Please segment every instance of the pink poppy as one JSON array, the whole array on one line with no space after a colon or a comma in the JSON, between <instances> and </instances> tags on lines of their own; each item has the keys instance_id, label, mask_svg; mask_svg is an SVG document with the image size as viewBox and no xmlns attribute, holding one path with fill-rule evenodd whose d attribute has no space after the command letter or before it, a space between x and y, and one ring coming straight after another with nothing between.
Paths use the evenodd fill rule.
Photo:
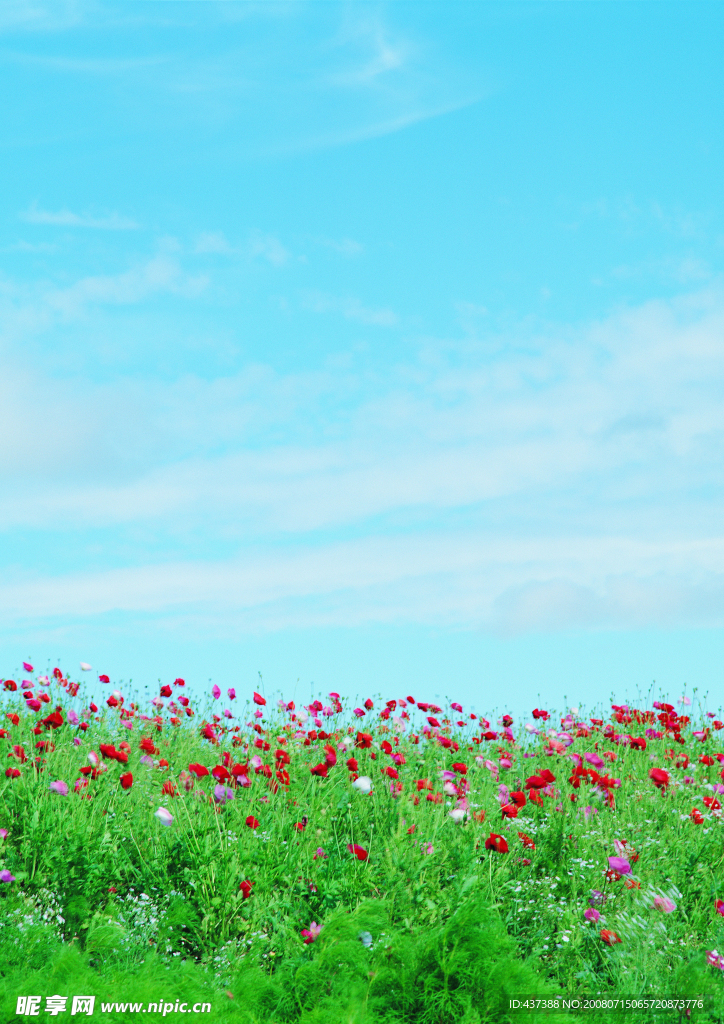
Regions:
<instances>
[{"instance_id":1,"label":"pink poppy","mask_svg":"<svg viewBox=\"0 0 724 1024\"><path fill-rule=\"evenodd\" d=\"M313 943L319 935L323 927L315 922L312 922L308 929L304 929L301 933L304 938L304 943L309 944Z\"/></svg>"}]
</instances>

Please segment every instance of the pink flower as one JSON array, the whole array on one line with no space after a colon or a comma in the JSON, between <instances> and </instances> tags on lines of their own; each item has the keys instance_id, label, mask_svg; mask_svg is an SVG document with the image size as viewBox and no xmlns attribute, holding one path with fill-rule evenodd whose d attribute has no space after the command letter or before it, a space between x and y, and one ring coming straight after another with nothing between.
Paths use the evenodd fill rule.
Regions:
<instances>
[{"instance_id":1,"label":"pink flower","mask_svg":"<svg viewBox=\"0 0 724 1024\"><path fill-rule=\"evenodd\" d=\"M214 698L215 699L219 699L221 694L220 687L219 689L218 685L214 685L212 689L212 694Z\"/></svg>"},{"instance_id":2,"label":"pink flower","mask_svg":"<svg viewBox=\"0 0 724 1024\"><path fill-rule=\"evenodd\" d=\"M32 664L25 662L23 662L23 669L27 672L32 673L34 670Z\"/></svg>"},{"instance_id":3,"label":"pink flower","mask_svg":"<svg viewBox=\"0 0 724 1024\"><path fill-rule=\"evenodd\" d=\"M430 855L434 854L434 848L433 844L429 843L423 845L422 850L423 854Z\"/></svg>"},{"instance_id":4,"label":"pink flower","mask_svg":"<svg viewBox=\"0 0 724 1024\"><path fill-rule=\"evenodd\" d=\"M67 796L69 791L69 787L65 782L60 780L56 780L51 782L49 786L50 790L60 795Z\"/></svg>"},{"instance_id":5,"label":"pink flower","mask_svg":"<svg viewBox=\"0 0 724 1024\"><path fill-rule=\"evenodd\" d=\"M620 857L609 857L608 860L609 868L614 871L620 874L627 874L631 872L631 865L627 859Z\"/></svg>"},{"instance_id":6,"label":"pink flower","mask_svg":"<svg viewBox=\"0 0 724 1024\"><path fill-rule=\"evenodd\" d=\"M304 943L309 944L313 943L319 935L323 927L315 922L312 922L308 929L304 929L301 933L304 938Z\"/></svg>"},{"instance_id":7,"label":"pink flower","mask_svg":"<svg viewBox=\"0 0 724 1024\"><path fill-rule=\"evenodd\" d=\"M154 816L159 822L165 826L170 826L174 820L173 817L166 808L160 807L155 811Z\"/></svg>"},{"instance_id":8,"label":"pink flower","mask_svg":"<svg viewBox=\"0 0 724 1024\"><path fill-rule=\"evenodd\" d=\"M600 918L600 912L594 908L588 907L584 912L584 918L588 921L596 923Z\"/></svg>"},{"instance_id":9,"label":"pink flower","mask_svg":"<svg viewBox=\"0 0 724 1024\"><path fill-rule=\"evenodd\" d=\"M706 957L707 961L710 965L720 969L720 970L724 970L724 958L718 954L716 950L712 950L710 951L706 951ZM2 873L0 873L0 879L2 879Z\"/></svg>"},{"instance_id":10,"label":"pink flower","mask_svg":"<svg viewBox=\"0 0 724 1024\"><path fill-rule=\"evenodd\" d=\"M79 721L78 715L72 709L68 711L68 721L73 725L78 725Z\"/></svg>"},{"instance_id":11,"label":"pink flower","mask_svg":"<svg viewBox=\"0 0 724 1024\"><path fill-rule=\"evenodd\" d=\"M718 898L715 903L715 909L717 914L724 916L724 900ZM5 830L0 830L1 832Z\"/></svg>"},{"instance_id":12,"label":"pink flower","mask_svg":"<svg viewBox=\"0 0 724 1024\"><path fill-rule=\"evenodd\" d=\"M228 694L229 699L233 700L236 696L235 689L233 688L229 688L227 692Z\"/></svg>"},{"instance_id":13,"label":"pink flower","mask_svg":"<svg viewBox=\"0 0 724 1024\"><path fill-rule=\"evenodd\" d=\"M600 768L604 767L604 761L598 754L590 752L584 753L585 760L596 768Z\"/></svg>"},{"instance_id":14,"label":"pink flower","mask_svg":"<svg viewBox=\"0 0 724 1024\"><path fill-rule=\"evenodd\" d=\"M0 882L9 883L15 880L15 876L13 876L9 870L5 869L0 872Z\"/></svg>"},{"instance_id":15,"label":"pink flower","mask_svg":"<svg viewBox=\"0 0 724 1024\"><path fill-rule=\"evenodd\" d=\"M4 839L7 838L8 833L8 829L0 828L0 839Z\"/></svg>"},{"instance_id":16,"label":"pink flower","mask_svg":"<svg viewBox=\"0 0 724 1024\"><path fill-rule=\"evenodd\" d=\"M217 784L214 789L214 798L217 803L222 805L234 799L234 793L232 789L226 787L222 784Z\"/></svg>"},{"instance_id":17,"label":"pink flower","mask_svg":"<svg viewBox=\"0 0 724 1024\"><path fill-rule=\"evenodd\" d=\"M313 855L313 859L326 859L327 855L323 849L323 848L319 847Z\"/></svg>"},{"instance_id":18,"label":"pink flower","mask_svg":"<svg viewBox=\"0 0 724 1024\"><path fill-rule=\"evenodd\" d=\"M361 708L356 708L352 711L356 717L360 718L365 716L365 711Z\"/></svg>"},{"instance_id":19,"label":"pink flower","mask_svg":"<svg viewBox=\"0 0 724 1024\"><path fill-rule=\"evenodd\" d=\"M653 906L657 909L665 913L672 913L676 908L676 904L671 899L657 895L654 897Z\"/></svg>"}]
</instances>

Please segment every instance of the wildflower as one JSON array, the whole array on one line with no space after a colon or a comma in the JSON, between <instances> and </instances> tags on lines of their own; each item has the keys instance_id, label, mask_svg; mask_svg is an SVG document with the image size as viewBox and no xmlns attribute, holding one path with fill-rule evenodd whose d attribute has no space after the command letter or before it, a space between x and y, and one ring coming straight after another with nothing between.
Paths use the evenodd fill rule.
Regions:
<instances>
[{"instance_id":1,"label":"wildflower","mask_svg":"<svg viewBox=\"0 0 724 1024\"><path fill-rule=\"evenodd\" d=\"M669 898L658 895L654 897L653 906L657 909L665 913L672 913L676 908L676 904Z\"/></svg>"},{"instance_id":2,"label":"wildflower","mask_svg":"<svg viewBox=\"0 0 724 1024\"><path fill-rule=\"evenodd\" d=\"M455 823L459 823L463 821L467 812L462 808L457 808L450 811L448 815Z\"/></svg>"},{"instance_id":3,"label":"wildflower","mask_svg":"<svg viewBox=\"0 0 724 1024\"><path fill-rule=\"evenodd\" d=\"M8 830L4 828L0 828L0 839L4 839L7 838L8 834Z\"/></svg>"},{"instance_id":4,"label":"wildflower","mask_svg":"<svg viewBox=\"0 0 724 1024\"><path fill-rule=\"evenodd\" d=\"M718 898L715 903L715 910L718 915L724 916L724 900Z\"/></svg>"},{"instance_id":5,"label":"wildflower","mask_svg":"<svg viewBox=\"0 0 724 1024\"><path fill-rule=\"evenodd\" d=\"M326 778L328 774L328 767L326 763L321 763L314 766L310 767L311 774L317 776L321 777Z\"/></svg>"},{"instance_id":6,"label":"wildflower","mask_svg":"<svg viewBox=\"0 0 724 1024\"><path fill-rule=\"evenodd\" d=\"M204 766L198 763L194 763L189 765L189 772L196 776L197 778L201 778L210 774L208 769Z\"/></svg>"},{"instance_id":7,"label":"wildflower","mask_svg":"<svg viewBox=\"0 0 724 1024\"><path fill-rule=\"evenodd\" d=\"M663 790L670 784L670 776L668 772L662 769L652 768L649 772L649 778L653 781L655 786Z\"/></svg>"},{"instance_id":8,"label":"wildflower","mask_svg":"<svg viewBox=\"0 0 724 1024\"><path fill-rule=\"evenodd\" d=\"M509 848L507 842L503 836L491 832L488 839L485 840L485 849L494 850L503 853L507 853Z\"/></svg>"},{"instance_id":9,"label":"wildflower","mask_svg":"<svg viewBox=\"0 0 724 1024\"><path fill-rule=\"evenodd\" d=\"M598 921L601 915L599 911L594 908L590 907L584 911L584 918L588 921L594 923Z\"/></svg>"},{"instance_id":10,"label":"wildflower","mask_svg":"<svg viewBox=\"0 0 724 1024\"><path fill-rule=\"evenodd\" d=\"M371 778L367 776L361 776L352 783L352 787L365 795L369 795L372 791L374 789Z\"/></svg>"},{"instance_id":11,"label":"wildflower","mask_svg":"<svg viewBox=\"0 0 724 1024\"><path fill-rule=\"evenodd\" d=\"M221 805L225 804L225 803L234 799L234 794L233 790L221 784L217 784L214 789L214 798L216 802Z\"/></svg>"},{"instance_id":12,"label":"wildflower","mask_svg":"<svg viewBox=\"0 0 724 1024\"><path fill-rule=\"evenodd\" d=\"M347 847L350 852L359 860L365 862L368 858L368 851L362 847L357 844L348 844Z\"/></svg>"},{"instance_id":13,"label":"wildflower","mask_svg":"<svg viewBox=\"0 0 724 1024\"><path fill-rule=\"evenodd\" d=\"M313 856L313 859L326 859L327 855L324 850L319 846Z\"/></svg>"},{"instance_id":14,"label":"wildflower","mask_svg":"<svg viewBox=\"0 0 724 1024\"><path fill-rule=\"evenodd\" d=\"M243 895L243 899L248 899L252 894L252 887L254 883L245 879L244 881L240 882L239 889Z\"/></svg>"},{"instance_id":15,"label":"wildflower","mask_svg":"<svg viewBox=\"0 0 724 1024\"><path fill-rule=\"evenodd\" d=\"M67 796L69 791L69 787L65 782L60 780L56 780L51 782L49 786L50 790L60 795Z\"/></svg>"},{"instance_id":16,"label":"wildflower","mask_svg":"<svg viewBox=\"0 0 724 1024\"><path fill-rule=\"evenodd\" d=\"M259 827L259 823L257 819L250 814L245 820L247 826L252 829L256 829Z\"/></svg>"},{"instance_id":17,"label":"wildflower","mask_svg":"<svg viewBox=\"0 0 724 1024\"><path fill-rule=\"evenodd\" d=\"M695 807L690 811L690 817L692 821L696 824L701 824L704 822L704 818L700 811Z\"/></svg>"},{"instance_id":18,"label":"wildflower","mask_svg":"<svg viewBox=\"0 0 724 1024\"><path fill-rule=\"evenodd\" d=\"M524 846L526 848L533 850L536 848L534 841L522 831L518 831L518 835Z\"/></svg>"},{"instance_id":19,"label":"wildflower","mask_svg":"<svg viewBox=\"0 0 724 1024\"><path fill-rule=\"evenodd\" d=\"M214 698L215 699L219 699L221 695L221 691L218 685L214 685L212 689L212 694Z\"/></svg>"},{"instance_id":20,"label":"wildflower","mask_svg":"<svg viewBox=\"0 0 724 1024\"><path fill-rule=\"evenodd\" d=\"M504 818L514 819L518 814L518 807L511 803L509 804L505 804L501 807L501 811Z\"/></svg>"},{"instance_id":21,"label":"wildflower","mask_svg":"<svg viewBox=\"0 0 724 1024\"><path fill-rule=\"evenodd\" d=\"M434 847L432 843L428 843L423 845L422 850L423 854L430 855L434 854Z\"/></svg>"},{"instance_id":22,"label":"wildflower","mask_svg":"<svg viewBox=\"0 0 724 1024\"><path fill-rule=\"evenodd\" d=\"M618 935L614 932L609 930L601 930L600 937L607 945L612 946L616 943L620 943L622 941Z\"/></svg>"},{"instance_id":23,"label":"wildflower","mask_svg":"<svg viewBox=\"0 0 724 1024\"><path fill-rule=\"evenodd\" d=\"M124 790L132 788L133 780L133 776L131 772L127 772L122 774L119 779L121 786Z\"/></svg>"},{"instance_id":24,"label":"wildflower","mask_svg":"<svg viewBox=\"0 0 724 1024\"><path fill-rule=\"evenodd\" d=\"M267 702L265 698L258 693L254 691L253 698L253 702L260 706L265 706Z\"/></svg>"},{"instance_id":25,"label":"wildflower","mask_svg":"<svg viewBox=\"0 0 724 1024\"><path fill-rule=\"evenodd\" d=\"M312 922L308 929L304 929L301 933L304 938L304 943L309 944L313 943L319 935L323 927L315 922Z\"/></svg>"},{"instance_id":26,"label":"wildflower","mask_svg":"<svg viewBox=\"0 0 724 1024\"><path fill-rule=\"evenodd\" d=\"M716 950L712 950L710 951L706 951L706 957L707 961L710 965L724 971L724 958L718 954ZM0 873L0 878L2 877L2 873Z\"/></svg>"},{"instance_id":27,"label":"wildflower","mask_svg":"<svg viewBox=\"0 0 724 1024\"><path fill-rule=\"evenodd\" d=\"M173 821L173 817L166 808L159 807L154 814L158 821L165 826L170 826Z\"/></svg>"},{"instance_id":28,"label":"wildflower","mask_svg":"<svg viewBox=\"0 0 724 1024\"><path fill-rule=\"evenodd\" d=\"M14 877L8 869L4 869L0 871L0 882L7 883L15 881L15 875Z\"/></svg>"}]
</instances>

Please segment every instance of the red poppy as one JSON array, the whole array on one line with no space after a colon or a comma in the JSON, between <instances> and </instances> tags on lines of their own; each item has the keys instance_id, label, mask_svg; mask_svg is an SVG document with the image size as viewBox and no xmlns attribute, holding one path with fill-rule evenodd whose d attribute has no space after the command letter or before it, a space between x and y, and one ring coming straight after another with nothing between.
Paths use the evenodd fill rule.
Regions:
<instances>
[{"instance_id":1,"label":"red poppy","mask_svg":"<svg viewBox=\"0 0 724 1024\"><path fill-rule=\"evenodd\" d=\"M535 850L536 846L533 840L523 832L519 831L518 835L522 842L525 848Z\"/></svg>"},{"instance_id":2,"label":"red poppy","mask_svg":"<svg viewBox=\"0 0 724 1024\"><path fill-rule=\"evenodd\" d=\"M18 715L14 713L9 713L6 717L14 726L18 726L20 720Z\"/></svg>"},{"instance_id":3,"label":"red poppy","mask_svg":"<svg viewBox=\"0 0 724 1024\"><path fill-rule=\"evenodd\" d=\"M670 776L668 772L662 769L652 768L649 772L649 777L657 788L665 789L669 784L670 780Z\"/></svg>"},{"instance_id":4,"label":"red poppy","mask_svg":"<svg viewBox=\"0 0 724 1024\"><path fill-rule=\"evenodd\" d=\"M358 860L362 861L366 861L368 858L368 852L362 847L357 844L348 844L347 848Z\"/></svg>"},{"instance_id":5,"label":"red poppy","mask_svg":"<svg viewBox=\"0 0 724 1024\"><path fill-rule=\"evenodd\" d=\"M372 743L372 735L367 733L357 732L356 744L355 744L358 748L365 749L370 748Z\"/></svg>"},{"instance_id":6,"label":"red poppy","mask_svg":"<svg viewBox=\"0 0 724 1024\"><path fill-rule=\"evenodd\" d=\"M428 717L427 720L429 724L432 728L437 728L441 727L439 722L436 718L432 717Z\"/></svg>"},{"instance_id":7,"label":"red poppy","mask_svg":"<svg viewBox=\"0 0 724 1024\"><path fill-rule=\"evenodd\" d=\"M245 820L246 825L251 828L255 829L259 827L259 823L257 819L250 814Z\"/></svg>"},{"instance_id":8,"label":"red poppy","mask_svg":"<svg viewBox=\"0 0 724 1024\"><path fill-rule=\"evenodd\" d=\"M172 796L178 795L176 788L171 780L167 780L163 785L161 790L162 794Z\"/></svg>"},{"instance_id":9,"label":"red poppy","mask_svg":"<svg viewBox=\"0 0 724 1024\"><path fill-rule=\"evenodd\" d=\"M468 769L464 763L457 762L452 764L452 770L459 773L463 775L467 774Z\"/></svg>"},{"instance_id":10,"label":"red poppy","mask_svg":"<svg viewBox=\"0 0 724 1024\"><path fill-rule=\"evenodd\" d=\"M5 774L6 778L18 778L21 774L20 770L16 768L7 768Z\"/></svg>"},{"instance_id":11,"label":"red poppy","mask_svg":"<svg viewBox=\"0 0 724 1024\"><path fill-rule=\"evenodd\" d=\"M383 768L383 773L387 775L391 779L396 780L400 777L396 769L390 766Z\"/></svg>"},{"instance_id":12,"label":"red poppy","mask_svg":"<svg viewBox=\"0 0 724 1024\"><path fill-rule=\"evenodd\" d=\"M206 776L210 774L208 769L204 766L197 763L193 763L189 764L189 768L188 770L198 778Z\"/></svg>"},{"instance_id":13,"label":"red poppy","mask_svg":"<svg viewBox=\"0 0 724 1024\"><path fill-rule=\"evenodd\" d=\"M217 781L222 782L228 780L231 776L227 768L222 765L217 765L212 769L211 774Z\"/></svg>"},{"instance_id":14,"label":"red poppy","mask_svg":"<svg viewBox=\"0 0 724 1024\"><path fill-rule=\"evenodd\" d=\"M367 699L366 699L364 703L364 707L368 710L372 710L374 706L373 701L369 698Z\"/></svg>"},{"instance_id":15,"label":"red poppy","mask_svg":"<svg viewBox=\"0 0 724 1024\"><path fill-rule=\"evenodd\" d=\"M8 691L13 692L17 690L17 685L15 681L10 679L4 681L4 688Z\"/></svg>"},{"instance_id":16,"label":"red poppy","mask_svg":"<svg viewBox=\"0 0 724 1024\"><path fill-rule=\"evenodd\" d=\"M524 793L520 791L517 791L510 793L510 803L511 803L518 807L523 807L526 803L526 798Z\"/></svg>"},{"instance_id":17,"label":"red poppy","mask_svg":"<svg viewBox=\"0 0 724 1024\"><path fill-rule=\"evenodd\" d=\"M534 775L525 780L527 781L525 783L526 788L533 789L541 789L545 787L546 783L541 775Z\"/></svg>"},{"instance_id":18,"label":"red poppy","mask_svg":"<svg viewBox=\"0 0 724 1024\"><path fill-rule=\"evenodd\" d=\"M140 740L139 747L145 753L149 755L157 755L160 751L154 744L153 740L149 737L144 737Z\"/></svg>"},{"instance_id":19,"label":"red poppy","mask_svg":"<svg viewBox=\"0 0 724 1024\"><path fill-rule=\"evenodd\" d=\"M267 702L265 698L256 692L253 693L253 699L254 703L261 706L265 706Z\"/></svg>"},{"instance_id":20,"label":"red poppy","mask_svg":"<svg viewBox=\"0 0 724 1024\"><path fill-rule=\"evenodd\" d=\"M333 747L329 744L324 746L325 756L325 763L329 769L330 768L336 766L337 761L337 757L336 752Z\"/></svg>"},{"instance_id":21,"label":"red poppy","mask_svg":"<svg viewBox=\"0 0 724 1024\"><path fill-rule=\"evenodd\" d=\"M700 811L695 807L691 810L690 816L691 820L696 824L701 824L704 822L704 818Z\"/></svg>"},{"instance_id":22,"label":"red poppy","mask_svg":"<svg viewBox=\"0 0 724 1024\"><path fill-rule=\"evenodd\" d=\"M350 771L356 772L358 769L358 763L357 758L351 757L346 761L346 765Z\"/></svg>"},{"instance_id":23,"label":"red poppy","mask_svg":"<svg viewBox=\"0 0 724 1024\"><path fill-rule=\"evenodd\" d=\"M601 938L607 945L611 946L622 941L618 935L615 932L608 930L603 929L600 934Z\"/></svg>"},{"instance_id":24,"label":"red poppy","mask_svg":"<svg viewBox=\"0 0 724 1024\"><path fill-rule=\"evenodd\" d=\"M172 696L172 691L170 685L163 685L160 690L160 696L167 698Z\"/></svg>"},{"instance_id":25,"label":"red poppy","mask_svg":"<svg viewBox=\"0 0 724 1024\"><path fill-rule=\"evenodd\" d=\"M421 779L416 781L417 791L426 790L432 790L432 784L431 780L427 779Z\"/></svg>"},{"instance_id":26,"label":"red poppy","mask_svg":"<svg viewBox=\"0 0 724 1024\"><path fill-rule=\"evenodd\" d=\"M485 840L485 849L494 850L503 853L507 853L509 848L507 842L503 836L491 832L488 839Z\"/></svg>"},{"instance_id":27,"label":"red poppy","mask_svg":"<svg viewBox=\"0 0 724 1024\"><path fill-rule=\"evenodd\" d=\"M511 803L501 806L501 811L504 818L512 819L518 816L518 807Z\"/></svg>"},{"instance_id":28,"label":"red poppy","mask_svg":"<svg viewBox=\"0 0 724 1024\"><path fill-rule=\"evenodd\" d=\"M243 899L248 899L252 893L252 887L254 883L247 880L245 880L240 883L239 888L243 895Z\"/></svg>"},{"instance_id":29,"label":"red poppy","mask_svg":"<svg viewBox=\"0 0 724 1024\"><path fill-rule=\"evenodd\" d=\"M385 740L381 743L381 750L388 755L392 755L392 746L389 741Z\"/></svg>"},{"instance_id":30,"label":"red poppy","mask_svg":"<svg viewBox=\"0 0 724 1024\"><path fill-rule=\"evenodd\" d=\"M320 777L326 778L328 774L328 767L326 763L321 763L314 766L310 767L311 774Z\"/></svg>"},{"instance_id":31,"label":"red poppy","mask_svg":"<svg viewBox=\"0 0 724 1024\"><path fill-rule=\"evenodd\" d=\"M126 772L120 776L119 780L122 788L126 790L131 788L133 783L133 777L131 772Z\"/></svg>"},{"instance_id":32,"label":"red poppy","mask_svg":"<svg viewBox=\"0 0 724 1024\"><path fill-rule=\"evenodd\" d=\"M544 710L535 708L532 713L532 714L535 719L540 719L547 720L550 716L548 712Z\"/></svg>"}]
</instances>

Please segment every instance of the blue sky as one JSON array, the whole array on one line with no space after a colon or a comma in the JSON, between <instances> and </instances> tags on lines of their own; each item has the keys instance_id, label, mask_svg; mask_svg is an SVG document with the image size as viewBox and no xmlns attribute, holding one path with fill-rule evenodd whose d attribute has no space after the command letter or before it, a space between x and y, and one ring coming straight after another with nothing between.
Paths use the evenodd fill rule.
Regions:
<instances>
[{"instance_id":1,"label":"blue sky","mask_svg":"<svg viewBox=\"0 0 724 1024\"><path fill-rule=\"evenodd\" d=\"M303 696L316 692L446 695L482 708L589 702L646 690L653 679L673 696L686 684L719 699L724 618L724 287L722 5L715 3L65 3L34 0L0 7L0 74L2 81L0 228L0 674L12 674L23 659L93 668L141 683L183 674L194 687L227 680Z\"/></svg>"}]
</instances>

